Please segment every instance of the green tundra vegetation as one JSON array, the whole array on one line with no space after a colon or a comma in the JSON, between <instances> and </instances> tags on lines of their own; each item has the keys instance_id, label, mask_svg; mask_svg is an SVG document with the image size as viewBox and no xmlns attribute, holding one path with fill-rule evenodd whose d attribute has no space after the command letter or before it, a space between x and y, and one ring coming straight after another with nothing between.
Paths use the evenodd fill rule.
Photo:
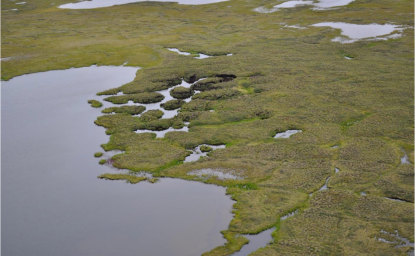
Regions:
<instances>
[{"instance_id":1,"label":"green tundra vegetation","mask_svg":"<svg viewBox=\"0 0 415 256\"><path fill-rule=\"evenodd\" d=\"M314 10L305 6L268 13L256 13L253 9L262 6L269 8L281 2L277 0L233 0L207 5L179 5L175 3L143 2L96 9L79 10L59 9L58 5L71 2L67 0L38 0L19 6L17 11L5 11L17 7L13 1L2 1L2 57L13 57L1 63L2 80L28 73L93 65L126 65L142 67L133 82L97 94L110 96L104 100L118 104L160 102L165 97L156 92L180 84L182 78L189 83L205 77L185 92L178 88L178 95L199 90L187 104L180 101L166 103L164 107L172 109L182 103L178 116L162 120L160 112L148 112L140 117L131 116L141 110L123 107L103 110L116 113L99 117L94 123L106 127L111 140L101 146L107 151L117 149L126 152L112 157L114 167L150 172L156 177L173 177L226 186L227 192L236 202L233 209L234 217L224 235L228 242L203 255L231 255L249 241L239 234L254 234L275 226L273 241L252 255L406 255L410 247L395 248L396 244L380 242L379 238L396 241L395 237L382 232L395 233L414 242L414 98L414 62L413 0L356 0L348 5L328 10ZM356 24L394 24L403 26L402 37L379 41L363 40L348 44L332 42L333 38L340 35L340 29L309 26L320 22L344 22ZM190 150L202 144L217 145L225 144L227 148L210 151L209 156L194 162L182 163ZM207 168L236 174L240 179L221 179L215 176L200 177L187 174L191 171ZM152 133L135 133L139 129L160 130L183 127L183 122L189 122L189 132L168 132L164 138L158 138ZM205 59L195 59L193 55L185 56L169 51L166 47L174 47L182 51L212 55ZM131 184L140 181L143 177L104 174L99 178L128 180ZM303 131L288 138L274 139L275 134L291 129ZM284 214L299 210L295 215L285 220L280 219ZM401 164L400 158L409 155L410 164ZM327 190L319 191L329 177ZM293 25L306 29L287 27Z\"/></svg>"},{"instance_id":2,"label":"green tundra vegetation","mask_svg":"<svg viewBox=\"0 0 415 256\"><path fill-rule=\"evenodd\" d=\"M95 108L99 108L103 106L103 105L100 101L94 100L88 100L88 102L91 106Z\"/></svg>"}]
</instances>

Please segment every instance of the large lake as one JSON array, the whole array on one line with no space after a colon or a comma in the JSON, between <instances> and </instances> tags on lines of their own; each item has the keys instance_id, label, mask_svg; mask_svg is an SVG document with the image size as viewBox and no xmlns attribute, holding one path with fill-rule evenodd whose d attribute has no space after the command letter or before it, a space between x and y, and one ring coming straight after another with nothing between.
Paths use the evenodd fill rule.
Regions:
<instances>
[{"instance_id":1,"label":"large lake","mask_svg":"<svg viewBox=\"0 0 415 256\"><path fill-rule=\"evenodd\" d=\"M133 185L120 181L109 181L97 179L100 174L115 171L106 166L100 166L93 153L102 150L99 145L107 142L109 138L102 127L95 126L93 122L100 113L101 109L95 109L86 103L88 99L99 99L94 93L107 89L117 87L132 80L138 68L126 67L93 67L46 72L20 76L1 83L2 109L2 255L31 256L36 255L49 256L85 256L94 255L123 256L140 255L175 256L198 255L226 243L219 231L226 230L232 217L231 210L234 202L226 195L223 187L181 180L163 179L154 184L143 182Z\"/></svg>"}]
</instances>

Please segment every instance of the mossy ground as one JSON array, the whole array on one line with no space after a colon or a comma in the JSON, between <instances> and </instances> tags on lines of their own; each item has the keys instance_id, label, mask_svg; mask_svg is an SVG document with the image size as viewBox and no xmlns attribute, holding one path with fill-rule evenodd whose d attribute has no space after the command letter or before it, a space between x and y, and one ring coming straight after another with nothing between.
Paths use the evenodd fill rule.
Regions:
<instances>
[{"instance_id":1,"label":"mossy ground","mask_svg":"<svg viewBox=\"0 0 415 256\"><path fill-rule=\"evenodd\" d=\"M111 141L103 145L104 150L120 149L127 152L113 157L113 166L137 171L148 171L159 177L176 177L227 186L227 191L237 202L234 206L235 217L223 233L229 242L205 255L229 255L248 241L237 234L258 232L276 225L273 242L255 255L405 255L408 247L395 249L394 245L377 241L381 229L391 232L398 230L399 234L413 241L414 173L413 167L414 151L414 113L413 28L405 29L401 38L384 41L362 41L350 44L332 43L331 39L340 34L339 30L324 27L290 28L284 25L298 25L303 27L320 22L345 22L358 24L385 23L413 26L413 0L356 0L349 5L331 10L314 11L306 6L267 14L256 13L251 10L260 6L272 7L280 2L267 0L239 1L233 0L215 4L197 6L146 2L89 10L67 10L55 8L69 0L42 0L20 6L18 12L2 11L2 57L14 57L2 63L2 80L26 73L93 65L120 65L128 61L128 65L143 67L133 82L100 94L114 95L121 91L126 95L110 96L107 100L121 105L131 100L140 103L159 102L163 96L155 92L180 84L182 78L189 81L210 77L194 86L204 91L193 96L193 100L183 105L177 118L164 120L157 117L142 120L125 112L99 117L96 123L106 127ZM189 171L203 168L231 169L244 180L199 179L186 175ZM182 163L188 151L202 144L226 144L227 148L212 151L209 157L190 163ZM165 129L190 121L189 132L170 132L162 139L155 139L154 135L133 133L138 129ZM174 47L187 52L201 52L216 56L201 60L168 51L165 47ZM286 139L272 139L276 132L299 128L303 132ZM412 164L400 165L402 150L406 151ZM299 208L297 215L280 222L280 216ZM2 1L2 10L15 8L14 2ZM330 175L329 190L317 192ZM399 203L385 197L405 200ZM354 60L347 60L343 56L352 56ZM218 56L229 53L234 56Z\"/></svg>"}]
</instances>

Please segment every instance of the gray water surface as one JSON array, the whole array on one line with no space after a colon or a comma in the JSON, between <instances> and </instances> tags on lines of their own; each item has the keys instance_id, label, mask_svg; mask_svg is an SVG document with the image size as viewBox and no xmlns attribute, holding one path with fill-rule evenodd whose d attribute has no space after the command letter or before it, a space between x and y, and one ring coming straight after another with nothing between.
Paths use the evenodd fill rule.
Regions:
<instances>
[{"instance_id":1,"label":"gray water surface","mask_svg":"<svg viewBox=\"0 0 415 256\"><path fill-rule=\"evenodd\" d=\"M248 239L249 239L249 243L243 246L240 251L236 252L231 256L246 256L260 248L264 247L273 241L272 232L274 232L275 228L272 228L255 235L242 235Z\"/></svg>"},{"instance_id":2,"label":"gray water surface","mask_svg":"<svg viewBox=\"0 0 415 256\"><path fill-rule=\"evenodd\" d=\"M318 23L310 26L323 27L330 27L341 30L341 35L346 37L337 37L332 40L333 42L348 43L352 43L362 39L373 38L371 39L386 40L389 38L396 38L400 36L399 32L405 29L397 25L387 24L382 25L380 24L369 24L365 25L344 23L342 22L324 22L322 23ZM378 37L381 36L388 35L394 32L397 32L397 34L393 34L388 37Z\"/></svg>"},{"instance_id":3,"label":"gray water surface","mask_svg":"<svg viewBox=\"0 0 415 256\"><path fill-rule=\"evenodd\" d=\"M66 4L59 6L59 8L68 9L90 9L97 8L108 7L112 6L138 2L146 2L149 0L91 0L89 1L83 1L76 3L72 3ZM215 3L227 1L228 0L151 0L151 2L174 2L179 4L190 5L199 5Z\"/></svg>"},{"instance_id":4,"label":"gray water surface","mask_svg":"<svg viewBox=\"0 0 415 256\"><path fill-rule=\"evenodd\" d=\"M92 255L109 256L129 256L133 255L160 256L187 256L199 255L227 242L219 232L226 229L232 217L231 210L234 202L227 196L223 187L176 179L162 179L154 184L146 182L132 185L122 181L109 181L97 179L98 175L109 172L118 172L114 168L99 165L94 153L102 150L99 145L108 141L104 128L95 126L93 122L105 106L97 110L86 103L89 98L101 100L106 96L98 97L95 93L107 89L117 87L134 79L137 68L129 67L93 67L39 73L17 77L1 84L2 108L2 255L31 256L88 256Z\"/></svg>"}]
</instances>

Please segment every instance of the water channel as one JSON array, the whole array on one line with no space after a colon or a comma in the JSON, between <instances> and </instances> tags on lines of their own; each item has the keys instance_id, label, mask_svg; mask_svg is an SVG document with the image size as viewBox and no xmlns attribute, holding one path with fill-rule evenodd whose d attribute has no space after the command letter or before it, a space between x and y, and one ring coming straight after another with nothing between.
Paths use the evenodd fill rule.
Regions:
<instances>
[{"instance_id":1,"label":"water channel","mask_svg":"<svg viewBox=\"0 0 415 256\"><path fill-rule=\"evenodd\" d=\"M97 175L116 171L107 165L99 165L94 153L102 150L99 145L108 141L104 128L96 126L93 122L104 107L114 106L106 101L103 108L96 109L87 104L88 99L100 99L95 93L132 81L138 68L128 67L93 67L44 72L17 77L1 84L2 104L2 255L77 256L81 255L126 256L137 255L172 256L199 255L227 242L219 231L226 230L232 217L231 210L234 202L225 194L225 188L201 183L176 179L162 179L154 184L144 182L134 185L121 181L109 181L97 179Z\"/></svg>"}]
</instances>

